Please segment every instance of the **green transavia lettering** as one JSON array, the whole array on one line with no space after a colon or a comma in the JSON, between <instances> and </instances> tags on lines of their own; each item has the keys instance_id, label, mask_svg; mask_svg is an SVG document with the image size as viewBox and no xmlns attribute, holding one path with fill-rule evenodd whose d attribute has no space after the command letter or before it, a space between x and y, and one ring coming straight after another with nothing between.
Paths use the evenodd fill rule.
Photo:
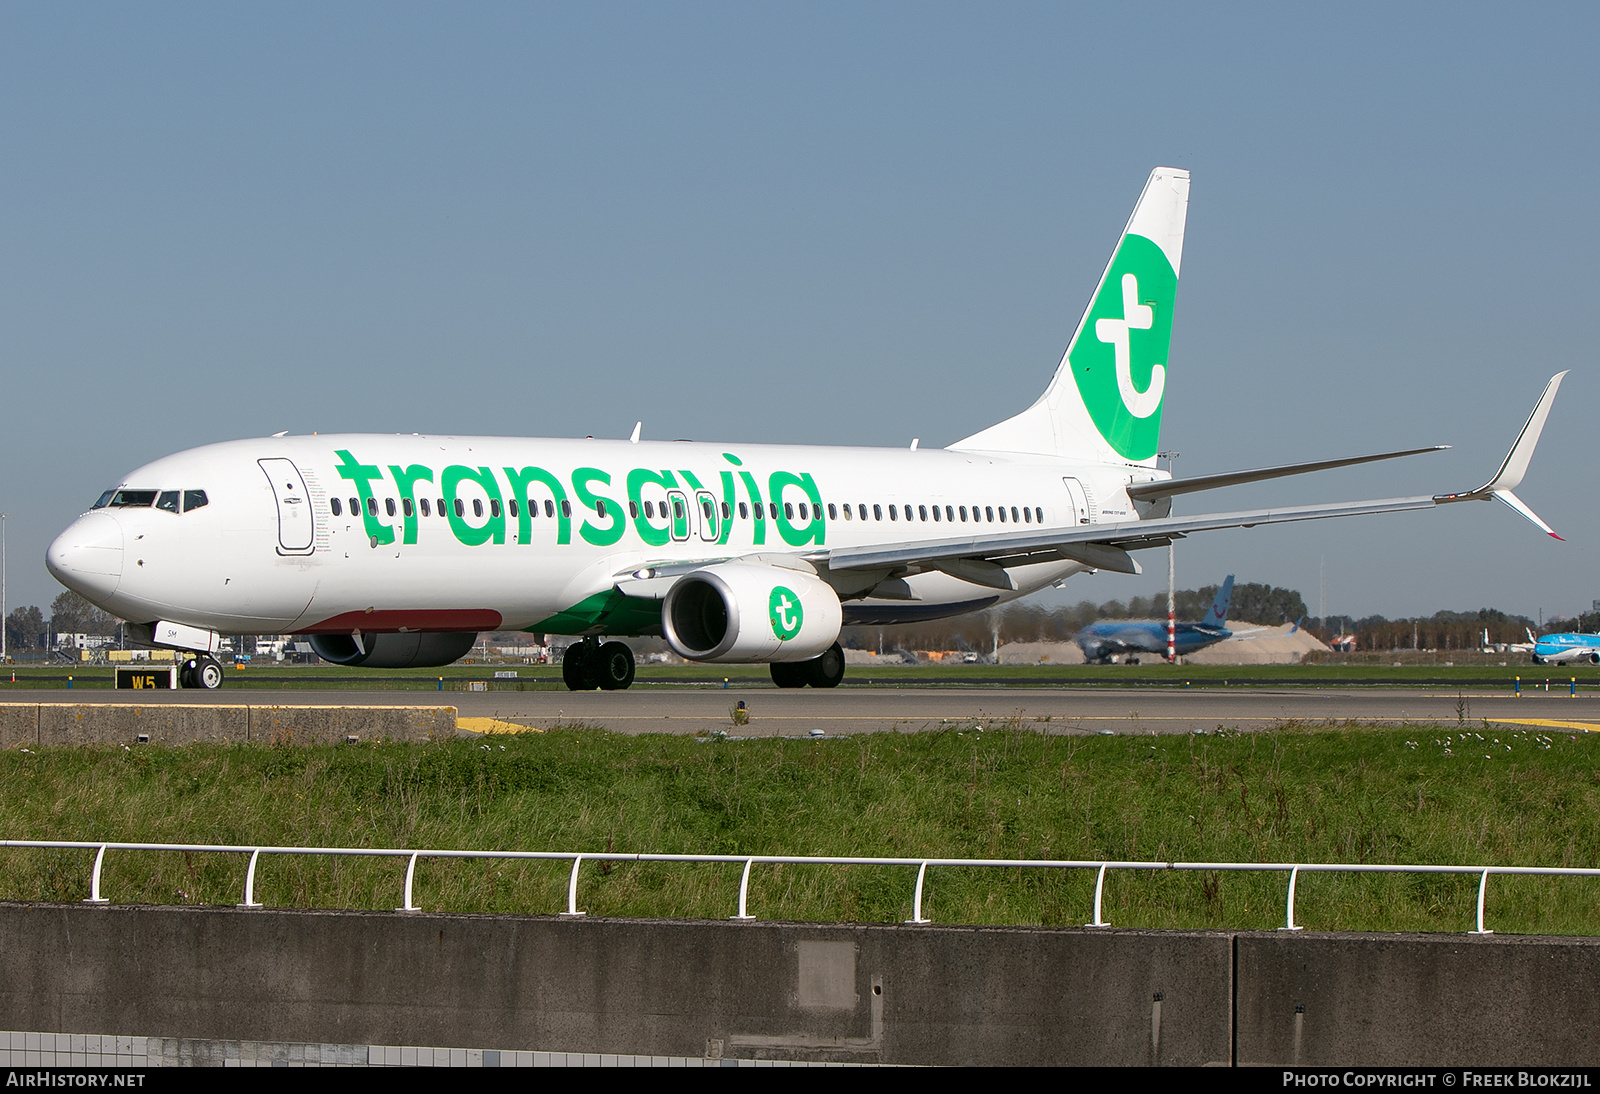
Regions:
<instances>
[{"instance_id":1,"label":"green transavia lettering","mask_svg":"<svg viewBox=\"0 0 1600 1094\"><path fill-rule=\"evenodd\" d=\"M733 469L700 476L690 469L633 468L622 474L595 467L576 467L565 477L544 468L449 465L438 469L419 464L382 466L362 463L349 449L339 449L338 477L351 484L365 533L375 545L414 545L431 527L447 526L453 538L465 546L531 544L538 529L551 526L548 543L571 545L575 520L579 538L596 547L607 547L631 541L653 548L675 542L729 543L737 523L747 529L753 545L765 545L770 533L788 547L825 544L826 528L820 491L810 472L773 471L763 486L734 453L723 454ZM443 523L421 519L436 504ZM385 500L400 502L393 515Z\"/></svg>"}]
</instances>

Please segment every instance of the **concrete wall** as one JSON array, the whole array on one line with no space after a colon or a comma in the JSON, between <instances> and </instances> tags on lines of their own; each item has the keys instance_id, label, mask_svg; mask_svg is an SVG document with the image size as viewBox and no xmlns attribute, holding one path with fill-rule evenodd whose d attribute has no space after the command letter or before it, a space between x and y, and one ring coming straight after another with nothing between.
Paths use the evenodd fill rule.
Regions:
<instances>
[{"instance_id":1,"label":"concrete wall","mask_svg":"<svg viewBox=\"0 0 1600 1094\"><path fill-rule=\"evenodd\" d=\"M353 736L361 740L386 739L412 742L456 735L455 707L263 705L224 704L196 705L157 702L147 705L120 703L0 704L0 746L136 744L142 734L150 744L181 745L199 742L320 743L339 742Z\"/></svg>"},{"instance_id":2,"label":"concrete wall","mask_svg":"<svg viewBox=\"0 0 1600 1094\"><path fill-rule=\"evenodd\" d=\"M1194 1064L1228 1061L1230 939L1220 934L581 919L4 904L0 914L0 1029L226 1039L436 1045L522 1050L945 1064Z\"/></svg>"},{"instance_id":3,"label":"concrete wall","mask_svg":"<svg viewBox=\"0 0 1600 1094\"><path fill-rule=\"evenodd\" d=\"M1600 940L1581 939L838 925L64 905L0 905L0 1028L233 1040L437 1045L514 1050L931 1064L1300 1064L1304 1065L1589 1064L1600 1054Z\"/></svg>"},{"instance_id":4,"label":"concrete wall","mask_svg":"<svg viewBox=\"0 0 1600 1094\"><path fill-rule=\"evenodd\" d=\"M1242 1063L1322 1065L1594 1065L1600 1053L1600 939L1498 936L1282 934L1238 935L1237 1059Z\"/></svg>"}]
</instances>

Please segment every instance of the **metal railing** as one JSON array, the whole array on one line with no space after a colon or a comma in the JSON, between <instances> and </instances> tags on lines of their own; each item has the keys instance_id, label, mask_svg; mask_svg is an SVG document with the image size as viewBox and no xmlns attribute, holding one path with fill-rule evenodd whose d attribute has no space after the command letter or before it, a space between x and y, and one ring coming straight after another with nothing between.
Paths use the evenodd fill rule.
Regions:
<instances>
[{"instance_id":1,"label":"metal railing","mask_svg":"<svg viewBox=\"0 0 1600 1094\"><path fill-rule=\"evenodd\" d=\"M1301 873L1478 874L1479 878L1475 934L1493 934L1485 925L1485 901L1489 876L1600 877L1600 868L1375 864L1191 862L791 856L771 855L708 855L593 852L483 851L471 850L305 847L60 841L0 840L0 847L95 851L88 898L83 902L102 906L110 901L101 895L102 869L107 851L198 852L249 855L241 908L262 908L254 898L255 874L261 855L385 857L407 859L400 912L420 912L413 899L415 874L420 859L462 859L571 861L566 910L559 914L570 919L586 915L578 907L578 883L583 862L617 862L743 864L735 921L755 920L748 910L748 891L752 868L757 865L917 867L909 924L930 924L923 912L923 893L929 867L1096 870L1092 921L1084 926L1098 928L1112 926L1103 919L1103 892L1108 871L1156 871L1271 872L1288 874L1285 923L1279 930L1298 931L1304 928L1295 921L1296 888Z\"/></svg>"}]
</instances>

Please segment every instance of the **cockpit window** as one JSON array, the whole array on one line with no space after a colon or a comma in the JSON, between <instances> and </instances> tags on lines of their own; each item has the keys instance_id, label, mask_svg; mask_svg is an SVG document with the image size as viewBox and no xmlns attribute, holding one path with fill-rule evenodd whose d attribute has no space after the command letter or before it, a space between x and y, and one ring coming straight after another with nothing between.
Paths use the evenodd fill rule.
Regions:
<instances>
[{"instance_id":1,"label":"cockpit window","mask_svg":"<svg viewBox=\"0 0 1600 1094\"><path fill-rule=\"evenodd\" d=\"M100 509L107 506L116 492L114 488L104 492L99 498L91 507L91 509Z\"/></svg>"},{"instance_id":2,"label":"cockpit window","mask_svg":"<svg viewBox=\"0 0 1600 1094\"><path fill-rule=\"evenodd\" d=\"M155 503L157 496L157 491L151 490L117 490L108 505L115 508L150 507Z\"/></svg>"},{"instance_id":3,"label":"cockpit window","mask_svg":"<svg viewBox=\"0 0 1600 1094\"><path fill-rule=\"evenodd\" d=\"M204 507L208 504L207 493L203 490L192 489L183 491L184 497L183 510L187 512Z\"/></svg>"},{"instance_id":4,"label":"cockpit window","mask_svg":"<svg viewBox=\"0 0 1600 1094\"><path fill-rule=\"evenodd\" d=\"M178 491L163 491L158 496L155 507L160 510L170 512L175 514L179 512L180 495Z\"/></svg>"}]
</instances>

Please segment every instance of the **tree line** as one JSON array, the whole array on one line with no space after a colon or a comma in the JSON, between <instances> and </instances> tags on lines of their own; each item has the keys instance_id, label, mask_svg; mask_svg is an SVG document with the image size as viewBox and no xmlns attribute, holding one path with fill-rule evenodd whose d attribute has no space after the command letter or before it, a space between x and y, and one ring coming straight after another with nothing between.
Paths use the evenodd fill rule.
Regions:
<instances>
[{"instance_id":1,"label":"tree line","mask_svg":"<svg viewBox=\"0 0 1600 1094\"><path fill-rule=\"evenodd\" d=\"M120 621L75 593L69 591L59 594L51 603L48 620L38 606L19 607L10 612L5 619L8 652L26 652L50 648L56 635L77 633L109 636L117 634Z\"/></svg>"}]
</instances>

